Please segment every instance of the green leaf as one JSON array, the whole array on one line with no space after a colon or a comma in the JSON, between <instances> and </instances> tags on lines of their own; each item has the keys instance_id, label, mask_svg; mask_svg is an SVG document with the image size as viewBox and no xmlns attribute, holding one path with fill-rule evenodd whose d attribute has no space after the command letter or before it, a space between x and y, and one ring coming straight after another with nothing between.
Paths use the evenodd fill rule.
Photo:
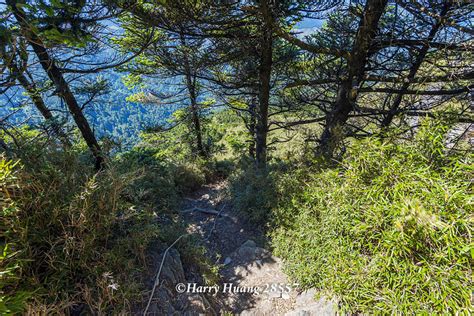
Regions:
<instances>
[{"instance_id":1,"label":"green leaf","mask_svg":"<svg viewBox=\"0 0 474 316\"><path fill-rule=\"evenodd\" d=\"M45 8L45 11L48 16L52 17L54 16L54 12L53 8L48 6L48 7Z\"/></svg>"}]
</instances>

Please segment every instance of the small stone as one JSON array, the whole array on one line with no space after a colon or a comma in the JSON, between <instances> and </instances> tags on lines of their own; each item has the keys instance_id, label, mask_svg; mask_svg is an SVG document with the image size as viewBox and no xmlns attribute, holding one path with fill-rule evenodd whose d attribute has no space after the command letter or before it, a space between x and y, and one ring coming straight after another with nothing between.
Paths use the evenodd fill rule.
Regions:
<instances>
[{"instance_id":1,"label":"small stone","mask_svg":"<svg viewBox=\"0 0 474 316\"><path fill-rule=\"evenodd\" d=\"M307 316L305 315L336 316L337 307L336 303L330 300L326 300L325 298L320 298L316 301L314 298L317 292L316 289L309 289L299 294L296 299L295 309L284 315L287 316Z\"/></svg>"},{"instance_id":2,"label":"small stone","mask_svg":"<svg viewBox=\"0 0 474 316\"><path fill-rule=\"evenodd\" d=\"M238 250L238 254L240 258L240 259L245 261L247 260L251 260L255 259L255 248L251 247L240 247Z\"/></svg>"},{"instance_id":3,"label":"small stone","mask_svg":"<svg viewBox=\"0 0 474 316\"><path fill-rule=\"evenodd\" d=\"M226 257L223 264L226 265L230 264L232 261L233 260L229 257Z\"/></svg>"},{"instance_id":4,"label":"small stone","mask_svg":"<svg viewBox=\"0 0 474 316\"><path fill-rule=\"evenodd\" d=\"M249 247L254 248L256 247L256 243L252 240L247 240L246 242L241 245L241 247Z\"/></svg>"},{"instance_id":5,"label":"small stone","mask_svg":"<svg viewBox=\"0 0 474 316\"><path fill-rule=\"evenodd\" d=\"M303 306L314 303L315 302L314 298L316 294L316 289L310 289L304 291L296 297L296 304L299 306Z\"/></svg>"},{"instance_id":6,"label":"small stone","mask_svg":"<svg viewBox=\"0 0 474 316\"><path fill-rule=\"evenodd\" d=\"M273 303L269 300L265 301L261 301L254 315L256 316L265 315L275 315L275 307Z\"/></svg>"},{"instance_id":7,"label":"small stone","mask_svg":"<svg viewBox=\"0 0 474 316\"><path fill-rule=\"evenodd\" d=\"M289 293L285 292L282 292L281 298L286 300L290 299L290 297Z\"/></svg>"},{"instance_id":8,"label":"small stone","mask_svg":"<svg viewBox=\"0 0 474 316\"><path fill-rule=\"evenodd\" d=\"M273 257L272 256L271 252L263 248L257 247L256 248L256 256L262 259L264 259L272 257L272 260L276 262L278 262L279 258Z\"/></svg>"},{"instance_id":9,"label":"small stone","mask_svg":"<svg viewBox=\"0 0 474 316\"><path fill-rule=\"evenodd\" d=\"M240 266L238 266L235 270L235 272L234 270L235 275L239 276L243 276L246 275L246 271L245 268L244 268Z\"/></svg>"},{"instance_id":10,"label":"small stone","mask_svg":"<svg viewBox=\"0 0 474 316\"><path fill-rule=\"evenodd\" d=\"M269 298L281 298L282 294L281 292L277 291L271 291L267 293Z\"/></svg>"}]
</instances>

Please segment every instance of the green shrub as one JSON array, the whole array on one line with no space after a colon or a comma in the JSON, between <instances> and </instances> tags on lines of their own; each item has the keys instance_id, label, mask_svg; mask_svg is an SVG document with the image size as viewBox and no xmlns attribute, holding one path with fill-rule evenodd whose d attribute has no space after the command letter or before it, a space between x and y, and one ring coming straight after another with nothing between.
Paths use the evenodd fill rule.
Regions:
<instances>
[{"instance_id":1,"label":"green shrub","mask_svg":"<svg viewBox=\"0 0 474 316\"><path fill-rule=\"evenodd\" d=\"M213 158L207 160L203 160L199 162L199 168L203 172L205 177L206 183L210 183L226 179L236 170L236 165L234 161L230 159L211 159Z\"/></svg>"},{"instance_id":2,"label":"green shrub","mask_svg":"<svg viewBox=\"0 0 474 316\"><path fill-rule=\"evenodd\" d=\"M383 143L374 138L357 141L347 154L346 159L339 168L329 168L300 175L297 181L293 172L279 183L279 190L288 190L293 193L282 201L274 211L274 230L271 235L276 254L285 258L287 272L304 286L320 288L324 294L337 297L346 311L373 314L455 314L460 312L467 315L472 302L472 265L474 257L473 231L472 156L449 156L444 149L443 134L447 128L435 128L431 125L424 127L413 142L397 143Z\"/></svg>"},{"instance_id":3,"label":"green shrub","mask_svg":"<svg viewBox=\"0 0 474 316\"><path fill-rule=\"evenodd\" d=\"M125 189L124 194L124 198L135 205L145 205L156 212L165 212L173 210L178 200L178 194L173 176L170 166L171 164L160 159L154 156L154 151L135 149L121 154L115 159L115 164L120 173L126 173L134 169L139 175Z\"/></svg>"},{"instance_id":4,"label":"green shrub","mask_svg":"<svg viewBox=\"0 0 474 316\"><path fill-rule=\"evenodd\" d=\"M271 217L271 211L277 201L277 197L275 183L275 179L273 173L266 171L260 171L255 169L254 166L250 165L241 169L231 177L230 182L231 183L230 190L233 202L233 206L236 211L244 214L247 219L255 223L260 224L267 222Z\"/></svg>"},{"instance_id":5,"label":"green shrub","mask_svg":"<svg viewBox=\"0 0 474 316\"><path fill-rule=\"evenodd\" d=\"M79 155L49 150L43 157L24 158L18 166L12 170L12 163L3 158L0 165L2 182L9 182L8 186L2 185L2 194L9 193L9 200L2 205L2 226L5 230L2 240L3 253L1 267L2 277L0 285L2 293L0 307L3 314L16 311L22 308L22 301L26 301L26 312L30 314L68 314L73 309L80 310L84 313L130 313L130 302L141 300L141 269L145 267L145 252L151 241L159 237L159 228L150 209L144 203L132 204L129 196L135 194L130 186L142 176L140 170L135 169L122 172L112 163L102 172L95 174L79 160Z\"/></svg>"},{"instance_id":6,"label":"green shrub","mask_svg":"<svg viewBox=\"0 0 474 316\"><path fill-rule=\"evenodd\" d=\"M11 197L13 193L17 188L15 171L17 163L9 161L0 155L0 201L2 209L0 219L1 219L0 226L0 280L0 315L7 315L20 313L24 308L27 298L31 295L31 291L17 291L16 286L21 270L21 265L23 262L18 259L18 253L15 249L15 245L7 241L7 237L9 228L6 224L6 218L17 215L18 210Z\"/></svg>"},{"instance_id":7,"label":"green shrub","mask_svg":"<svg viewBox=\"0 0 474 316\"><path fill-rule=\"evenodd\" d=\"M81 143L77 143L66 151L34 130L27 129L20 134L16 144L7 139L12 149L11 154L17 163L0 156L0 189L2 206L0 243L2 252L0 266L0 314L24 313L29 314L68 314L72 312L86 314L128 314L146 298L143 279L147 274L149 247L159 244L164 247L186 231L184 225L178 222L175 211L179 195L198 188L205 183L208 166L213 166L207 161L179 159L147 146L137 147L109 159L107 168L96 174L93 169L93 162L85 146ZM201 272L205 279L216 279L216 272L210 261L205 259L202 249L198 249L194 240L189 238L178 247L187 253L182 258Z\"/></svg>"},{"instance_id":8,"label":"green shrub","mask_svg":"<svg viewBox=\"0 0 474 316\"><path fill-rule=\"evenodd\" d=\"M184 163L171 166L174 182L178 192L185 194L193 191L199 188L206 183L205 175L201 168L195 163Z\"/></svg>"}]
</instances>

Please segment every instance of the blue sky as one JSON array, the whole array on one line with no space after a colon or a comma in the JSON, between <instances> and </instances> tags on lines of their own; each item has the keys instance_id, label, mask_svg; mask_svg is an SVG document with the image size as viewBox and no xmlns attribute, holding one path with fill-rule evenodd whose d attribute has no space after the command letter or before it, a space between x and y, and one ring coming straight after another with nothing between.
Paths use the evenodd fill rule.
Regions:
<instances>
[{"instance_id":1,"label":"blue sky","mask_svg":"<svg viewBox=\"0 0 474 316\"><path fill-rule=\"evenodd\" d=\"M301 29L314 28L321 27L324 21L319 19L303 19L301 22L297 23L297 28Z\"/></svg>"}]
</instances>

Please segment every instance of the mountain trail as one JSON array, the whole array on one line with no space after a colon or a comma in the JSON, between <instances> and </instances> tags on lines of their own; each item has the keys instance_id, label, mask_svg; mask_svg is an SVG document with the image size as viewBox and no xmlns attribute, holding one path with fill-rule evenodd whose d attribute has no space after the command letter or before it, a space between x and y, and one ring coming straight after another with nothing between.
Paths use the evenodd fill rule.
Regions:
<instances>
[{"instance_id":1,"label":"mountain trail","mask_svg":"<svg viewBox=\"0 0 474 316\"><path fill-rule=\"evenodd\" d=\"M323 300L317 301L313 299L315 291L300 291L297 284L291 283L282 269L282 261L265 248L265 238L263 228L251 224L233 210L232 203L225 194L227 183L222 182L207 185L183 199L181 210L186 223L188 233L199 236L199 242L205 247L207 255L211 261L220 267L219 272L220 279L217 284L195 284L187 285L191 291L206 291L205 296L214 308L208 309L209 314L232 315L334 315L333 304Z\"/></svg>"}]
</instances>

